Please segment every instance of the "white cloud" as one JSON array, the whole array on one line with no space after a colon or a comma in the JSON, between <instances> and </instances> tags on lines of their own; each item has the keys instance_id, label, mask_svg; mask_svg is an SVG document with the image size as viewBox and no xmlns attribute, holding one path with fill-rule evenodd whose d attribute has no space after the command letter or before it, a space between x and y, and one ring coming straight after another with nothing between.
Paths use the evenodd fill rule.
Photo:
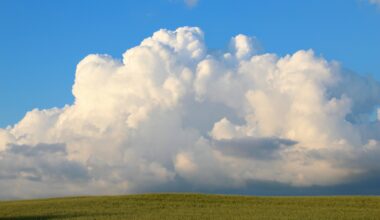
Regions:
<instances>
[{"instance_id":1,"label":"white cloud","mask_svg":"<svg viewBox=\"0 0 380 220\"><path fill-rule=\"evenodd\" d=\"M242 34L231 39L229 51L216 55L209 54L204 43L202 31L198 28L183 27L173 31L161 29L137 46L126 51L121 61L106 55L93 54L86 57L78 64L73 87L74 103L59 109L32 110L17 124L0 130L0 185L1 197L31 197L51 195L86 194L110 194L152 191L163 189L169 190L174 185L202 190L213 189L240 188L252 181L272 181L295 186L327 186L346 182L355 177L380 170L372 155L380 155L380 122L370 120L380 103L380 84L372 79L344 72L337 63L318 57L310 50L279 57L274 54L258 54L252 47L252 40ZM15 185L20 187L14 190L4 190Z\"/></svg>"},{"instance_id":2,"label":"white cloud","mask_svg":"<svg viewBox=\"0 0 380 220\"><path fill-rule=\"evenodd\" d=\"M233 38L232 38L230 47L237 59L243 60L241 59L247 58L251 56L253 52L253 49L252 40L248 37L244 35L240 34Z\"/></svg>"}]
</instances>

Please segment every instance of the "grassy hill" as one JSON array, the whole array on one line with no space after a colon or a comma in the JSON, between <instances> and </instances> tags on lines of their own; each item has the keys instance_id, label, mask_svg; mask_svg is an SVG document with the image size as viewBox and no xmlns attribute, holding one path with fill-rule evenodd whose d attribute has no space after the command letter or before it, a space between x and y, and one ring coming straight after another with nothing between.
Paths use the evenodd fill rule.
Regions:
<instances>
[{"instance_id":1,"label":"grassy hill","mask_svg":"<svg viewBox=\"0 0 380 220\"><path fill-rule=\"evenodd\" d=\"M304 219L380 219L380 197L263 197L241 196L207 195L199 194L148 194L144 195L113 196L91 197L81 197L65 198L0 202L0 220L5 219L127 219Z\"/></svg>"}]
</instances>

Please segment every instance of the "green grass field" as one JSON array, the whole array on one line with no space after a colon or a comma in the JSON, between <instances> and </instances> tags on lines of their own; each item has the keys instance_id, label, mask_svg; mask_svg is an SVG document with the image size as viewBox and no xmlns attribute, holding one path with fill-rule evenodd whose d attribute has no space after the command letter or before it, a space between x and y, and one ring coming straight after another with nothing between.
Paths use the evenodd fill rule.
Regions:
<instances>
[{"instance_id":1,"label":"green grass field","mask_svg":"<svg viewBox=\"0 0 380 220\"><path fill-rule=\"evenodd\" d=\"M15 201L8 201L0 202L0 220L5 219L305 219L380 219L380 197L264 197L242 196L209 195L197 194L147 194L145 195L111 196L95 197L81 197L50 199Z\"/></svg>"}]
</instances>

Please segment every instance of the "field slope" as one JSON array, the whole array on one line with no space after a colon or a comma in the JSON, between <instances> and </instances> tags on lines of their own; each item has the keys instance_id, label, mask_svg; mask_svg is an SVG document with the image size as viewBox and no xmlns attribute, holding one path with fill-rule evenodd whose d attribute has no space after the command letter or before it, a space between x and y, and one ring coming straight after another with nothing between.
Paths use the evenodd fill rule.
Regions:
<instances>
[{"instance_id":1,"label":"field slope","mask_svg":"<svg viewBox=\"0 0 380 220\"><path fill-rule=\"evenodd\" d=\"M205 195L201 194L147 194L145 195L111 196L95 197L80 197L66 198L0 202L0 220L5 219L306 219L380 219L380 197L263 197L241 196Z\"/></svg>"}]
</instances>

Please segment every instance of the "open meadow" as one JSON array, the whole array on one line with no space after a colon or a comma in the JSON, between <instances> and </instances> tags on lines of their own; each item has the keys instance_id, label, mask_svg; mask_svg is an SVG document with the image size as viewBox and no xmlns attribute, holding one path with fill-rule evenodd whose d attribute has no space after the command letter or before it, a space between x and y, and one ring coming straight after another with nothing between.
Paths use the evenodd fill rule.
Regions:
<instances>
[{"instance_id":1,"label":"open meadow","mask_svg":"<svg viewBox=\"0 0 380 220\"><path fill-rule=\"evenodd\" d=\"M349 196L311 197L267 197L192 194L144 194L142 195L87 197L78 197L47 199L0 202L0 220L7 219L305 219L380 219L380 197Z\"/></svg>"}]
</instances>

